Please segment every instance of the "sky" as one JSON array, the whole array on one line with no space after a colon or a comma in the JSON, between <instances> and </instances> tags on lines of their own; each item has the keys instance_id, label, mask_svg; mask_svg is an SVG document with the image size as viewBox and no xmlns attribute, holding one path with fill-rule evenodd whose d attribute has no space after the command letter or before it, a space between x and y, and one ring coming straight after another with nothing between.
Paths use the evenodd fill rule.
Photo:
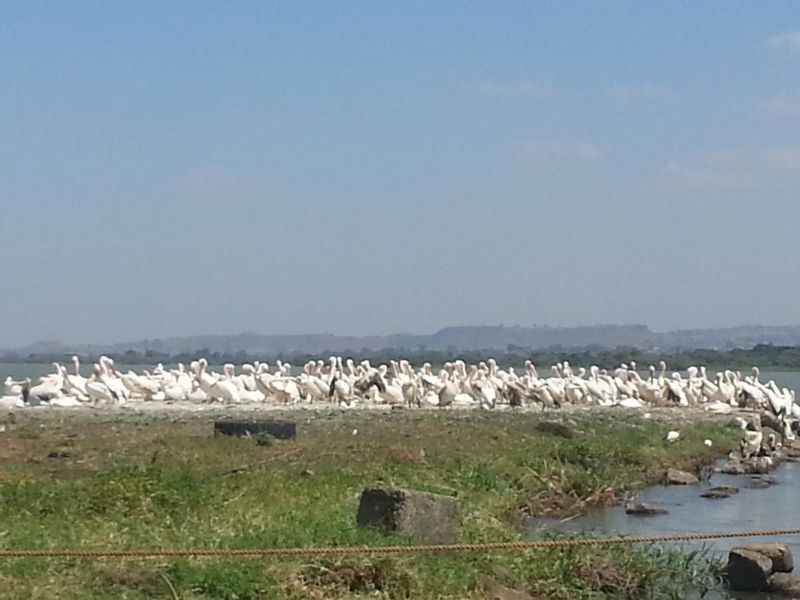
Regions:
<instances>
[{"instance_id":1,"label":"sky","mask_svg":"<svg viewBox=\"0 0 800 600\"><path fill-rule=\"evenodd\" d=\"M501 1L306 2L90 1L64 3L5 0L0 7L0 349L46 339L83 343L103 343L197 334L276 333L384 334L397 332L426 333L451 325L529 325L645 324L656 330L748 324L800 324L800 7L792 1L639 2Z\"/></svg>"}]
</instances>

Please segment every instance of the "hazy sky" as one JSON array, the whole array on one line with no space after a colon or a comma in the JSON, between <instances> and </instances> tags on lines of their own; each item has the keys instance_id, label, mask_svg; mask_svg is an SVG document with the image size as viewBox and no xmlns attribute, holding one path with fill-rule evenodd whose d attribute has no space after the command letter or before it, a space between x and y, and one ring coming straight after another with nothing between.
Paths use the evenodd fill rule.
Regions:
<instances>
[{"instance_id":1,"label":"hazy sky","mask_svg":"<svg viewBox=\"0 0 800 600\"><path fill-rule=\"evenodd\" d=\"M680 327L798 323L800 287L800 8L796 2L444 2L106 2L23 2L0 3L0 348L43 339L104 342L205 333L421 333L459 324L554 325L643 322L658 330Z\"/></svg>"}]
</instances>

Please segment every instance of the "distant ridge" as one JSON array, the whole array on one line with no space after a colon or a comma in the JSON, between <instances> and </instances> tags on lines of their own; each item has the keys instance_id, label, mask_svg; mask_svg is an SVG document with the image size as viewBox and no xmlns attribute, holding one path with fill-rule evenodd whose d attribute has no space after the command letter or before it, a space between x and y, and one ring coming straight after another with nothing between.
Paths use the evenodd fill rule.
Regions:
<instances>
[{"instance_id":1,"label":"distant ridge","mask_svg":"<svg viewBox=\"0 0 800 600\"><path fill-rule=\"evenodd\" d=\"M386 350L423 350L487 351L606 348L610 349L624 347L665 352L678 350L751 348L759 344L791 346L800 345L800 326L762 326L752 325L713 329L679 330L660 333L651 331L646 325L604 325L569 327L528 327L496 325L447 327L432 334L395 334L383 336L345 336L329 334L267 335L248 333L236 335L205 335L157 339L101 345L79 345L53 341L38 342L24 347L4 350L1 354L12 355L75 353L81 354L123 353L129 350L140 352L153 351L171 354L201 351L257 354L300 353L319 355L331 352L337 353Z\"/></svg>"}]
</instances>

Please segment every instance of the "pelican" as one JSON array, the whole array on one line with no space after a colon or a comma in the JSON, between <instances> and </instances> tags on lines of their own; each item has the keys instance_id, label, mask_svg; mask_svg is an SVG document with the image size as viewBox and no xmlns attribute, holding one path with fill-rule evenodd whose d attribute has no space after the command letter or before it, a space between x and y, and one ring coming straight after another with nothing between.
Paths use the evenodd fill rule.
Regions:
<instances>
[{"instance_id":1,"label":"pelican","mask_svg":"<svg viewBox=\"0 0 800 600\"><path fill-rule=\"evenodd\" d=\"M121 399L111 390L103 379L103 370L98 362L93 367L93 376L87 380L86 389L89 400L96 404L101 403L117 403Z\"/></svg>"},{"instance_id":2,"label":"pelican","mask_svg":"<svg viewBox=\"0 0 800 600\"><path fill-rule=\"evenodd\" d=\"M130 394L128 389L117 373L113 360L106 356L102 356L97 360L100 367L100 380L106 385L118 402L122 403L130 400Z\"/></svg>"},{"instance_id":3,"label":"pelican","mask_svg":"<svg viewBox=\"0 0 800 600\"><path fill-rule=\"evenodd\" d=\"M26 382L25 380L14 380L11 376L7 376L4 382L4 396L21 396L23 388Z\"/></svg>"},{"instance_id":4,"label":"pelican","mask_svg":"<svg viewBox=\"0 0 800 600\"><path fill-rule=\"evenodd\" d=\"M64 377L60 365L54 362L53 366L56 372L42 377L37 384L31 387L28 393L30 397L34 398L38 401L49 401L54 398L62 396L63 394Z\"/></svg>"}]
</instances>

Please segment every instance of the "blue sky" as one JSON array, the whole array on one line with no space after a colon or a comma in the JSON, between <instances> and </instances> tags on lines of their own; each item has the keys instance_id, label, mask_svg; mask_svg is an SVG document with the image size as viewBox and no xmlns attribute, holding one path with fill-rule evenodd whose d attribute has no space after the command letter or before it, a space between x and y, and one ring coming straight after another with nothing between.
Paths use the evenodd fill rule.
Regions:
<instances>
[{"instance_id":1,"label":"blue sky","mask_svg":"<svg viewBox=\"0 0 800 600\"><path fill-rule=\"evenodd\" d=\"M694 2L301 2L5 2L0 5L0 238L4 280L0 303L0 348L43 339L104 342L205 333L366 333L426 332L457 324L542 324L645 323L656 329L744 324L796 324L800 277L798 186L800 179L800 12L796 3Z\"/></svg>"}]
</instances>

